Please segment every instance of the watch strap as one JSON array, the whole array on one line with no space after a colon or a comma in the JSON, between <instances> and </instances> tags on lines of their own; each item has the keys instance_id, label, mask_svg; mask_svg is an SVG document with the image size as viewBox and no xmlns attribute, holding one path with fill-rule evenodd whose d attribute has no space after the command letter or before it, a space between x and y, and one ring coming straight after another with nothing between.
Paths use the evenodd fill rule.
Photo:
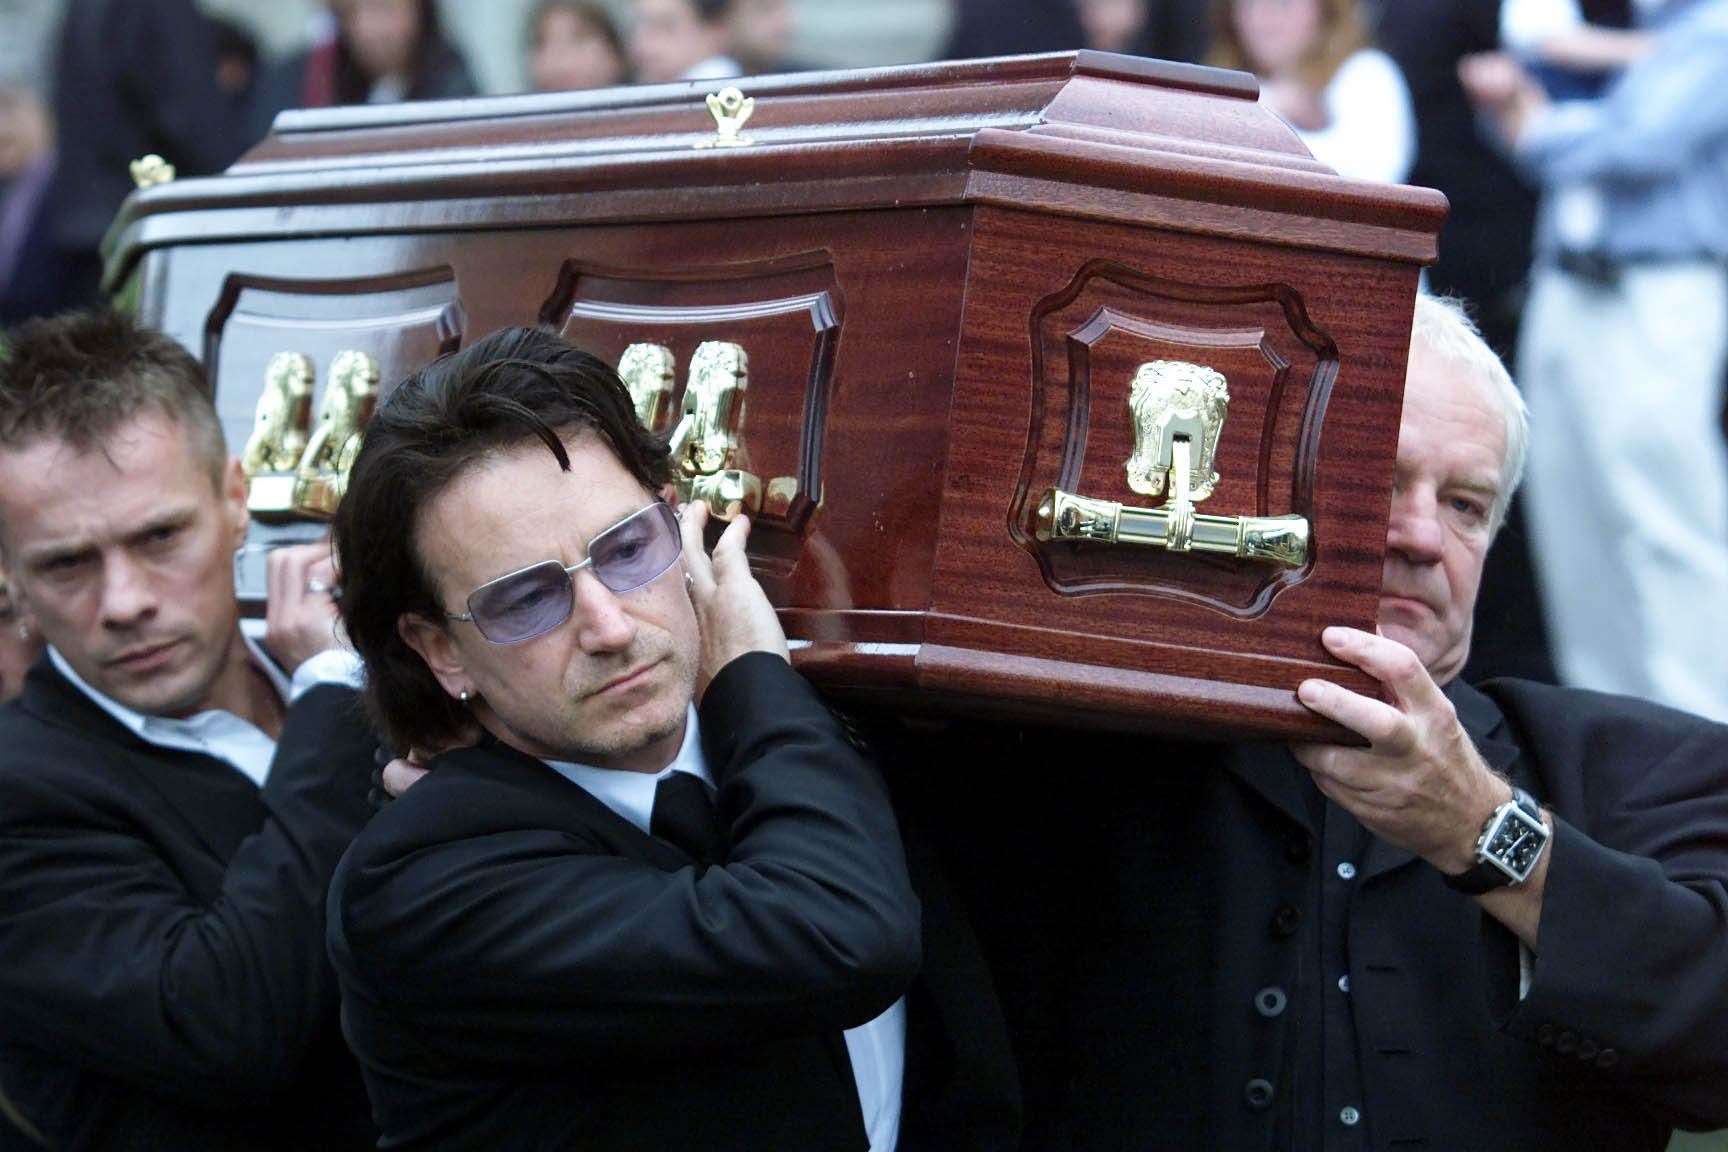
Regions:
<instances>
[{"instance_id":1,"label":"watch strap","mask_svg":"<svg viewBox=\"0 0 1728 1152\"><path fill-rule=\"evenodd\" d=\"M1477 895L1512 884L1512 879L1506 871L1492 862L1480 858L1471 868L1460 874L1441 874L1445 883L1455 890L1471 895ZM1514 784L1511 803L1538 822L1541 822L1540 805L1531 794ZM1500 811L1498 806L1484 824L1482 838L1486 837Z\"/></svg>"}]
</instances>

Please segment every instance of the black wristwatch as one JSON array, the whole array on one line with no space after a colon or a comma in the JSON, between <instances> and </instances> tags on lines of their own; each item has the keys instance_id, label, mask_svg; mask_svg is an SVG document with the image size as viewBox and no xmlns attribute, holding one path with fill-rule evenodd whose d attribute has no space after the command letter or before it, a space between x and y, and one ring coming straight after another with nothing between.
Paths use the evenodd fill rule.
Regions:
<instances>
[{"instance_id":1,"label":"black wristwatch","mask_svg":"<svg viewBox=\"0 0 1728 1152\"><path fill-rule=\"evenodd\" d=\"M1447 885L1473 896L1499 887L1523 883L1534 870L1551 836L1541 817L1540 804L1528 793L1513 785L1513 799L1494 809L1477 841L1474 866L1460 875L1443 875Z\"/></svg>"}]
</instances>

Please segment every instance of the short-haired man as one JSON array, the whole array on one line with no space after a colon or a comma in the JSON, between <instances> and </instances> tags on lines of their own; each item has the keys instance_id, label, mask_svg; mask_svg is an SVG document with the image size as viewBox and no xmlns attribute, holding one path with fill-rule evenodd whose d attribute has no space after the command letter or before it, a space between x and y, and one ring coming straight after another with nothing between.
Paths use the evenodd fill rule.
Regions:
<instances>
[{"instance_id":1,"label":"short-haired man","mask_svg":"<svg viewBox=\"0 0 1728 1152\"><path fill-rule=\"evenodd\" d=\"M741 76L741 66L733 56L733 0L632 0L628 51L638 82L659 83L682 80L717 80Z\"/></svg>"},{"instance_id":2,"label":"short-haired man","mask_svg":"<svg viewBox=\"0 0 1728 1152\"><path fill-rule=\"evenodd\" d=\"M344 1026L364 1069L387 1146L408 1149L893 1149L899 1132L906 1033L904 993L920 962L919 916L890 803L877 773L790 664L777 617L747 567L745 519L730 525L707 555L701 506L673 513L669 448L643 429L614 370L547 331L511 328L433 364L398 387L374 416L335 525L346 625L367 667L367 700L398 749L480 742L448 752L357 839L331 886L331 949L344 990Z\"/></svg>"},{"instance_id":3,"label":"short-haired man","mask_svg":"<svg viewBox=\"0 0 1728 1152\"><path fill-rule=\"evenodd\" d=\"M1326 648L1383 683L1384 701L1314 680L1300 686L1303 703L1363 737L1366 747L1245 745L1220 749L1068 734L962 734L992 786L950 776L973 802L950 833L969 879L1024 1073L1030 1148L1204 1148L1663 1149L1671 1126L1719 1127L1728 1115L1728 728L1638 701L1514 682L1459 684L1484 556L1520 473L1524 410L1503 369L1456 308L1425 297L1417 303L1376 633L1328 628ZM1038 787L1052 762L1064 764L1060 788ZM1032 859L1021 844L1032 828L1042 850Z\"/></svg>"},{"instance_id":4,"label":"short-haired man","mask_svg":"<svg viewBox=\"0 0 1728 1152\"><path fill-rule=\"evenodd\" d=\"M49 648L0 717L0 1081L8 1105L0 1129L23 1128L56 1149L340 1149L369 1147L373 1139L357 1069L340 1044L336 984L324 954L324 892L337 860L368 814L366 761L375 745L352 688L320 685L354 660L335 649L328 549L282 550L271 557L268 614L262 647L241 632L232 560L247 531L245 478L228 454L197 363L175 341L108 314L69 316L22 326L0 368L0 547L13 588Z\"/></svg>"}]
</instances>

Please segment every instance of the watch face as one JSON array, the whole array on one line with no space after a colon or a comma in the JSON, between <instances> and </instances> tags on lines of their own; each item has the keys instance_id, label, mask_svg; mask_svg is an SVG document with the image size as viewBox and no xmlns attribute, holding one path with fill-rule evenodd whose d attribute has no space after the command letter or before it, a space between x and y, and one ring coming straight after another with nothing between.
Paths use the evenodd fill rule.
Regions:
<instances>
[{"instance_id":1,"label":"watch face","mask_svg":"<svg viewBox=\"0 0 1728 1152\"><path fill-rule=\"evenodd\" d=\"M1520 809L1510 807L1482 850L1484 854L1500 864L1518 880L1527 878L1549 836L1545 827Z\"/></svg>"}]
</instances>

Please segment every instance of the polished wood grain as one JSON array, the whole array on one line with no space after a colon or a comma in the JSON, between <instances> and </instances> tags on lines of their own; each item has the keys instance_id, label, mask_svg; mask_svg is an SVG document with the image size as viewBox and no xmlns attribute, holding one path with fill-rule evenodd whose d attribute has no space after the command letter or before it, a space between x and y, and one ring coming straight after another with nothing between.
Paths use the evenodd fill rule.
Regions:
<instances>
[{"instance_id":1,"label":"polished wood grain","mask_svg":"<svg viewBox=\"0 0 1728 1152\"><path fill-rule=\"evenodd\" d=\"M1335 735L1294 702L1294 684L1316 673L1372 691L1318 647L1324 624L1373 625L1414 287L1445 212L1438 193L1344 181L1307 156L1291 130L1257 103L1252 79L1235 73L1085 53L752 80L741 85L757 102L745 149L700 149L714 126L695 85L283 115L271 135L224 176L157 187L130 200L110 238L109 284L135 290L142 313L204 355L228 435L244 437L262 365L276 351L370 350L392 380L441 352L504 325L545 323L609 357L646 340L674 350L680 388L697 343L725 339L745 346L752 366L736 463L777 484L752 536L752 558L808 674L838 694L899 707L1216 736ZM1232 400L1207 513L1308 516L1314 555L1295 572L1195 555L1036 542L1029 518L1047 485L1141 506L1122 469L1133 442L1125 396L1137 365L1156 358L1210 363L1229 377Z\"/></svg>"}]
</instances>

